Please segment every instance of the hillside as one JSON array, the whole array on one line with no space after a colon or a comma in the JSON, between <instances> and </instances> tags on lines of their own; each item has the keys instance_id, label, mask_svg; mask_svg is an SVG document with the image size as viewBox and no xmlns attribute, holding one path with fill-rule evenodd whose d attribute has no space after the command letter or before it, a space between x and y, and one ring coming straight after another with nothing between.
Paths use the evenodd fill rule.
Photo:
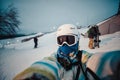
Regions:
<instances>
[{"instance_id":1,"label":"hillside","mask_svg":"<svg viewBox=\"0 0 120 80\"><path fill-rule=\"evenodd\" d=\"M20 40L26 38L24 37L25 38L20 38L10 39L9 41L14 42L15 43L5 45L4 48L0 48L0 80L12 80L12 79L15 75L23 70L29 66L34 62L42 59L43 57L48 56L57 51L56 36L56 32L52 32L54 33L45 34L45 35L38 38L39 42L37 43L39 43L38 48L34 49L34 44L32 39L26 42L21 43ZM120 43L119 45L120 39L120 31L115 33L102 36L100 36L101 41L100 46L100 48L93 49L89 49L87 45L88 45L88 38L84 38L83 36L80 36L80 49L83 50L83 49L91 53L96 53L110 51L116 50L120 50ZM86 29L79 29L80 33L85 33L86 31Z\"/></svg>"}]
</instances>

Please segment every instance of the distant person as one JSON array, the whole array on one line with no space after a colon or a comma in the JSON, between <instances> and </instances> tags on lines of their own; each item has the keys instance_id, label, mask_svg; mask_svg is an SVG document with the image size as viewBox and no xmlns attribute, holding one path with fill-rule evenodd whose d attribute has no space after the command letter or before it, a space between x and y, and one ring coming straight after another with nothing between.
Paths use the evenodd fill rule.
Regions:
<instances>
[{"instance_id":1,"label":"distant person","mask_svg":"<svg viewBox=\"0 0 120 80\"><path fill-rule=\"evenodd\" d=\"M87 31L88 35L89 41L88 47L91 49L94 49L94 38L96 34L95 28L92 26L88 26L89 30Z\"/></svg>"},{"instance_id":2,"label":"distant person","mask_svg":"<svg viewBox=\"0 0 120 80\"><path fill-rule=\"evenodd\" d=\"M37 37L34 37L34 48L37 48L38 44L38 40Z\"/></svg>"},{"instance_id":3,"label":"distant person","mask_svg":"<svg viewBox=\"0 0 120 80\"><path fill-rule=\"evenodd\" d=\"M88 46L90 49L94 49L96 47L100 48L99 47L100 40L99 39L100 33L99 29L97 25L92 25L94 26L89 26L89 29L87 33L88 33L89 42Z\"/></svg>"}]
</instances>

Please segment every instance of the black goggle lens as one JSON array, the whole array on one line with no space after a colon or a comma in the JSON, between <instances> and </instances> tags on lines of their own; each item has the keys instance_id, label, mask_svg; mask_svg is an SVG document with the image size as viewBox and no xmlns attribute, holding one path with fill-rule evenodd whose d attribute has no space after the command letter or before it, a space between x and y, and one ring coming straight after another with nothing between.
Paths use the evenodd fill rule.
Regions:
<instances>
[{"instance_id":1,"label":"black goggle lens","mask_svg":"<svg viewBox=\"0 0 120 80\"><path fill-rule=\"evenodd\" d=\"M61 45L64 43L62 42L66 42L70 45L75 43L75 36L69 35L63 35L65 36L61 36L57 37L57 42L60 46Z\"/></svg>"}]
</instances>

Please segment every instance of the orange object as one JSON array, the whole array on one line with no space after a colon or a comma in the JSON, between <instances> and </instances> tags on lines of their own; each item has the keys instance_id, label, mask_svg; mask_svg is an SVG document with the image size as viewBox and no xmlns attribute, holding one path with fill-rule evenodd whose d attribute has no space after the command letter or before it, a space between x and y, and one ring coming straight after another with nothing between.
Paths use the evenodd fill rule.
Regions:
<instances>
[{"instance_id":1,"label":"orange object","mask_svg":"<svg viewBox=\"0 0 120 80\"><path fill-rule=\"evenodd\" d=\"M88 47L91 49L95 48L93 46L94 42L93 38L89 38L89 42Z\"/></svg>"}]
</instances>

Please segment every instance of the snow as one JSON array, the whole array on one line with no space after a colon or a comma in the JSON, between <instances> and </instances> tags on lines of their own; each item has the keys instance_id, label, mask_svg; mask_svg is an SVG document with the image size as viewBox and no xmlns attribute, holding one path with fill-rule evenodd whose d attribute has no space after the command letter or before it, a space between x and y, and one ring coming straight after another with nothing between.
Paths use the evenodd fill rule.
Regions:
<instances>
[{"instance_id":1,"label":"snow","mask_svg":"<svg viewBox=\"0 0 120 80\"><path fill-rule=\"evenodd\" d=\"M1 45L6 42L7 42L4 47L0 46L0 80L12 80L12 79L15 75L31 65L33 63L36 61L40 60L44 57L49 56L56 51L58 47L56 43L56 32L52 32L54 33L45 34L45 35L38 38L38 48L34 49L33 47L34 47L33 39L30 40L26 42L22 42L20 41L26 37L17 38L13 39L0 40ZM88 47L88 43L89 39L82 36L80 38L80 48L81 50L85 50L91 53L96 53L110 51L116 50L120 50L120 43L119 45L120 39L120 31L112 34L111 34L100 36L101 41L100 46L100 48L90 49ZM87 28L83 28L85 29L79 29L80 33L85 33L87 30Z\"/></svg>"}]
</instances>

